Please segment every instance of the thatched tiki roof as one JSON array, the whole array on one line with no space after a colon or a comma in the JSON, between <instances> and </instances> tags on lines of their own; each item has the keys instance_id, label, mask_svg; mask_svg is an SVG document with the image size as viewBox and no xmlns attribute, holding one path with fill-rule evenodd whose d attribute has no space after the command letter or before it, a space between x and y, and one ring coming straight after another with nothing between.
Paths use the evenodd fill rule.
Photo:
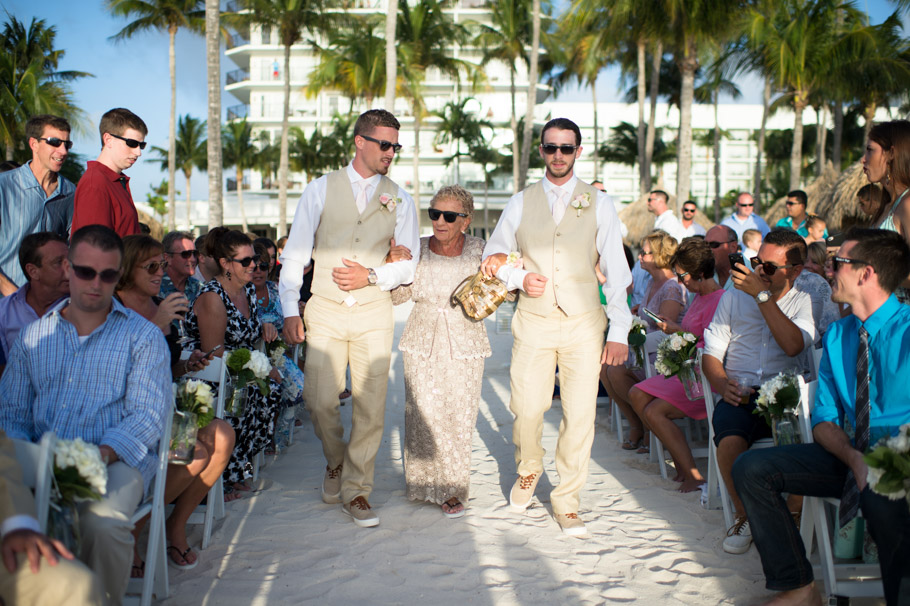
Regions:
<instances>
[{"instance_id":1,"label":"thatched tiki roof","mask_svg":"<svg viewBox=\"0 0 910 606\"><path fill-rule=\"evenodd\" d=\"M628 229L628 234L624 241L631 248L637 248L642 238L652 231L656 217L648 211L647 206L648 193L631 203L618 214L620 218ZM707 218L704 212L700 209L696 216L696 222L701 225L707 230L715 225L711 220ZM668 205L671 210L676 207L675 196L671 195Z\"/></svg>"},{"instance_id":2,"label":"thatched tiki roof","mask_svg":"<svg viewBox=\"0 0 910 606\"><path fill-rule=\"evenodd\" d=\"M151 216L138 209L137 210L139 217L139 221L149 226L151 236L160 242L165 234L167 233L163 225Z\"/></svg>"},{"instance_id":3,"label":"thatched tiki roof","mask_svg":"<svg viewBox=\"0 0 910 606\"><path fill-rule=\"evenodd\" d=\"M838 178L838 173L830 162L826 166L821 176L804 188L808 196L808 202L807 213L812 214L818 214L827 220L831 221L816 209L831 196ZM764 217L769 226L773 228L778 221L786 216L786 197L781 197L765 212Z\"/></svg>"}]
</instances>

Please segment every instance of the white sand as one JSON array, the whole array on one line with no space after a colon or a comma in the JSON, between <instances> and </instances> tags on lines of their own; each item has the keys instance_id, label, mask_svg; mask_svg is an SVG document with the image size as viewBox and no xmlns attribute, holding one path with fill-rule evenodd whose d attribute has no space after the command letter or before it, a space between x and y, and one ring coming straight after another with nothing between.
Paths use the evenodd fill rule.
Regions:
<instances>
[{"instance_id":1,"label":"white sand","mask_svg":"<svg viewBox=\"0 0 910 606\"><path fill-rule=\"evenodd\" d=\"M495 355L487 361L474 447L471 499L467 516L454 520L445 519L436 505L406 501L402 457L404 393L401 355L394 349L389 385L384 438L377 458L375 484L370 501L381 519L379 527L361 530L335 505L322 504L319 490L325 464L319 443L308 420L298 430L294 444L266 466L260 481L265 489L251 497L227 504L227 517L216 525L211 547L199 553L200 565L183 573L170 568L172 597L164 604L344 604L600 604L619 601L646 604L752 604L768 596L755 547L745 555L731 556L722 552L723 518L721 511L708 511L700 507L698 492L680 495L645 456L623 451L607 426L607 411L600 411L589 476L579 512L591 535L585 539L565 537L551 516L548 493L558 480L552 458L562 411L556 406L547 413L544 437L546 474L541 481L531 508L524 514L510 513L506 498L516 475L511 443L512 417L508 409L511 335L496 335L492 321L487 324ZM400 335L410 306L396 308L396 335ZM189 543L198 545L201 527L192 527ZM351 404L341 408L349 428Z\"/></svg>"}]
</instances>

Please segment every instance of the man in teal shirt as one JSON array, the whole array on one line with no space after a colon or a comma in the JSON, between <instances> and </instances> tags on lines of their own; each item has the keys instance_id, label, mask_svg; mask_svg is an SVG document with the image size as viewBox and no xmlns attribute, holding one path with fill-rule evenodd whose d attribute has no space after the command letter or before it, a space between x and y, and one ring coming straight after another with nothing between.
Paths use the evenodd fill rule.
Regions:
<instances>
[{"instance_id":1,"label":"man in teal shirt","mask_svg":"<svg viewBox=\"0 0 910 606\"><path fill-rule=\"evenodd\" d=\"M793 190L787 194L786 207L788 216L784 217L776 223L775 227L784 227L793 230L805 238L809 236L807 224L808 215L807 213L808 195L802 190ZM824 233L824 238L828 237L827 228Z\"/></svg>"}]
</instances>

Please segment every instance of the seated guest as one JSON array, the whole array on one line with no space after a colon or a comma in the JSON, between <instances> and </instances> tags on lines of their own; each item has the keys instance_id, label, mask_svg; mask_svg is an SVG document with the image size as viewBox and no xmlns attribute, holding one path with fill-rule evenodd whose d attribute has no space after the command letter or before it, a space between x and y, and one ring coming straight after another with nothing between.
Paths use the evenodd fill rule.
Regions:
<instances>
[{"instance_id":1,"label":"seated guest","mask_svg":"<svg viewBox=\"0 0 910 606\"><path fill-rule=\"evenodd\" d=\"M24 326L36 320L61 299L69 294L69 285L63 263L69 249L63 237L51 232L39 232L25 237L18 250L19 263L27 281L12 295L0 299L0 365L5 364L12 346Z\"/></svg>"},{"instance_id":2,"label":"seated guest","mask_svg":"<svg viewBox=\"0 0 910 606\"><path fill-rule=\"evenodd\" d=\"M657 323L646 314L645 309L677 324L681 321L686 302L685 290L678 280L672 268L671 261L677 249L677 241L667 233L659 230L652 232L641 241L640 259L642 268L651 276L651 285L637 311L637 316L647 323L649 333L658 330ZM627 366L612 366L604 365L601 372L601 381L612 399L617 404L630 425L630 438L621 446L627 450L638 450L639 454L649 452L649 440L640 418L629 402L629 391L637 383L645 378L644 370L633 370ZM635 362L634 351L630 355L630 364Z\"/></svg>"},{"instance_id":3,"label":"seated guest","mask_svg":"<svg viewBox=\"0 0 910 606\"><path fill-rule=\"evenodd\" d=\"M807 256L804 269L815 273L824 278L825 278L825 266L827 262L827 248L825 242L813 242L807 246Z\"/></svg>"},{"instance_id":4,"label":"seated guest","mask_svg":"<svg viewBox=\"0 0 910 606\"><path fill-rule=\"evenodd\" d=\"M807 266L808 256L808 246L803 242L794 245L803 261L803 267L793 285L794 288L810 295L812 302L812 313L816 328L816 340L819 342L827 328L831 323L840 319L840 314L836 304L831 299L831 288L826 279L812 270ZM775 227L775 230L784 229Z\"/></svg>"},{"instance_id":5,"label":"seated guest","mask_svg":"<svg viewBox=\"0 0 910 606\"><path fill-rule=\"evenodd\" d=\"M879 228L885 219L888 211L891 205L891 199L889 191L877 183L869 183L860 188L856 194L857 206L868 218L866 225L875 228Z\"/></svg>"},{"instance_id":6,"label":"seated guest","mask_svg":"<svg viewBox=\"0 0 910 606\"><path fill-rule=\"evenodd\" d=\"M204 247L205 236L198 236L195 241L195 245L197 252L197 266L193 277L203 284L214 278L217 272L217 264L212 257L208 255Z\"/></svg>"},{"instance_id":7,"label":"seated guest","mask_svg":"<svg viewBox=\"0 0 910 606\"><path fill-rule=\"evenodd\" d=\"M162 241L166 263L164 276L161 281L159 296L163 298L177 291L185 295L191 307L201 289L202 283L194 277L198 260L198 254L192 234L178 231L166 233Z\"/></svg>"},{"instance_id":8,"label":"seated guest","mask_svg":"<svg viewBox=\"0 0 910 606\"><path fill-rule=\"evenodd\" d=\"M715 259L715 271L717 282L727 291L733 290L733 283L730 279L731 272L729 255L737 252L739 248L737 234L733 229L725 225L717 225L708 230L706 237L706 241L711 248Z\"/></svg>"},{"instance_id":9,"label":"seated guest","mask_svg":"<svg viewBox=\"0 0 910 606\"><path fill-rule=\"evenodd\" d=\"M812 419L814 443L750 451L739 457L733 468L733 478L752 526L752 532L762 563L768 589L782 592L773 600L774 604L823 604L813 584L813 570L805 555L805 547L780 493L840 498L840 523L845 524L861 509L870 535L877 546L886 602L890 605L905 604L910 592L910 512L906 498L893 500L872 491L867 482L868 468L862 456L881 438L895 435L902 424L910 423L910 395L904 382L894 378L909 376L910 364L906 343L910 342L910 311L891 293L910 272L910 250L901 236L894 232L871 229L851 229L837 255L833 292L834 300L849 304L853 313L832 325L826 334ZM843 427L855 428L855 437L850 439Z\"/></svg>"},{"instance_id":10,"label":"seated guest","mask_svg":"<svg viewBox=\"0 0 910 606\"><path fill-rule=\"evenodd\" d=\"M704 333L705 345L702 368L714 391L724 398L714 409L713 423L718 465L734 505L736 521L729 531L722 548L729 553L745 553L751 544L749 522L732 481L731 472L734 461L757 440L771 436L770 428L761 416L753 414L759 385L787 369L807 374L809 362L802 353L815 341L816 330L812 315L812 303L809 295L794 288L793 284L802 267L801 246L805 246L804 240L794 231L781 229L772 231L766 236L757 256L750 262L757 266L753 273L739 263L730 276L736 287L722 298L711 323Z\"/></svg>"},{"instance_id":11,"label":"seated guest","mask_svg":"<svg viewBox=\"0 0 910 606\"><path fill-rule=\"evenodd\" d=\"M263 247L266 249L269 263L269 268L267 276L270 281L277 281L277 249L275 244L270 238L260 237L253 240L254 248L258 245Z\"/></svg>"},{"instance_id":12,"label":"seated guest","mask_svg":"<svg viewBox=\"0 0 910 606\"><path fill-rule=\"evenodd\" d=\"M169 362L173 378L177 378L188 372L200 371L208 363L203 352L197 350L186 360L181 360L181 351L174 322L187 310L186 298L178 292L171 293L164 301L157 296L167 265L163 245L149 236L135 235L124 237L123 272L115 294L123 304L154 324L164 333L169 348ZM193 568L197 561L187 542L185 528L189 517L224 471L234 445L234 431L226 421L215 418L204 428L198 430L194 460L188 465L169 465L165 489L165 503L175 503L175 508L166 522L167 550L173 566L180 568ZM142 577L144 572L144 563L135 552L131 577ZM144 525L144 520L134 528L134 536L138 537Z\"/></svg>"},{"instance_id":13,"label":"seated guest","mask_svg":"<svg viewBox=\"0 0 910 606\"><path fill-rule=\"evenodd\" d=\"M159 329L112 298L121 273L123 241L109 228L92 224L74 232L68 259L64 263L72 294L38 320L24 328L11 351L8 367L0 382L0 425L10 437L38 441L46 431L54 431L60 439L80 438L99 447L108 471L107 493L100 499L79 502L79 516L82 547L79 556L99 577L110 602L121 603L127 587L133 546L131 517L150 484L158 464L157 447L173 399L166 344Z\"/></svg>"},{"instance_id":14,"label":"seated guest","mask_svg":"<svg viewBox=\"0 0 910 606\"><path fill-rule=\"evenodd\" d=\"M254 286L250 283L255 259L251 240L244 233L217 226L206 235L205 249L218 263L218 272L215 278L205 284L187 316L186 325L188 335L193 339L193 345L204 351L210 351L217 346L224 346L213 355L221 357L227 352L240 348L255 350L258 339L270 342L279 336L273 325L262 322L259 318ZM234 490L250 491L253 487L244 480L252 471L252 457L267 447L272 439L280 397L280 375L273 369L270 396L263 396L258 389L251 389L242 418L227 416L236 433L236 444L225 472L226 494Z\"/></svg>"},{"instance_id":15,"label":"seated guest","mask_svg":"<svg viewBox=\"0 0 910 606\"><path fill-rule=\"evenodd\" d=\"M696 468L694 458L683 433L673 420L688 417L695 419L705 419L707 415L704 398L693 401L688 398L677 375L668 379L659 374L635 385L629 393L629 400L636 413L664 444L673 458L677 474L675 480L681 482L680 492L696 491L705 480ZM669 334L682 330L690 332L698 338L698 346L703 347L702 334L711 321L721 297L725 292L714 279L714 258L710 247L703 241L687 239L683 241L672 260L674 271L681 282L695 296L684 317L681 324L671 321L656 323L661 330Z\"/></svg>"}]
</instances>

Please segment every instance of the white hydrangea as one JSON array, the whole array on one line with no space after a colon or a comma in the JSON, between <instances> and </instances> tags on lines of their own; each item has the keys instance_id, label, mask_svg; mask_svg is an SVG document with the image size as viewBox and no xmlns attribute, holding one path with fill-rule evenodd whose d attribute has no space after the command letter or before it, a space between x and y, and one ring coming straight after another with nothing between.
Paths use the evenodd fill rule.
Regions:
<instances>
[{"instance_id":1,"label":"white hydrangea","mask_svg":"<svg viewBox=\"0 0 910 606\"><path fill-rule=\"evenodd\" d=\"M898 453L905 453L910 451L910 436L905 428L909 426L904 425L897 435L888 439L887 446Z\"/></svg>"},{"instance_id":2,"label":"white hydrangea","mask_svg":"<svg viewBox=\"0 0 910 606\"><path fill-rule=\"evenodd\" d=\"M648 326L646 322L639 317L637 316L633 316L632 323L632 328L638 327L642 327L646 329L647 329Z\"/></svg>"},{"instance_id":3,"label":"white hydrangea","mask_svg":"<svg viewBox=\"0 0 910 606\"><path fill-rule=\"evenodd\" d=\"M271 369L271 365L267 356L261 352L252 350L250 360L242 367L251 370L258 380L267 378Z\"/></svg>"},{"instance_id":4,"label":"white hydrangea","mask_svg":"<svg viewBox=\"0 0 910 606\"><path fill-rule=\"evenodd\" d=\"M875 490L884 474L884 470L879 468L869 466L867 472L867 482L872 489Z\"/></svg>"},{"instance_id":5,"label":"white hydrangea","mask_svg":"<svg viewBox=\"0 0 910 606\"><path fill-rule=\"evenodd\" d=\"M211 386L201 381L196 381L198 384L195 389L195 399L202 404L204 408L211 406L214 398Z\"/></svg>"},{"instance_id":6,"label":"white hydrangea","mask_svg":"<svg viewBox=\"0 0 910 606\"><path fill-rule=\"evenodd\" d=\"M286 349L280 346L273 350L270 356L270 360L273 367L283 370L285 366L285 356Z\"/></svg>"},{"instance_id":7,"label":"white hydrangea","mask_svg":"<svg viewBox=\"0 0 910 606\"><path fill-rule=\"evenodd\" d=\"M107 475L107 468L102 461L99 448L95 445L84 442L80 437L73 440L57 440L55 444L55 464L62 469L69 467L75 467L80 475L97 493L102 495L106 493Z\"/></svg>"}]
</instances>

